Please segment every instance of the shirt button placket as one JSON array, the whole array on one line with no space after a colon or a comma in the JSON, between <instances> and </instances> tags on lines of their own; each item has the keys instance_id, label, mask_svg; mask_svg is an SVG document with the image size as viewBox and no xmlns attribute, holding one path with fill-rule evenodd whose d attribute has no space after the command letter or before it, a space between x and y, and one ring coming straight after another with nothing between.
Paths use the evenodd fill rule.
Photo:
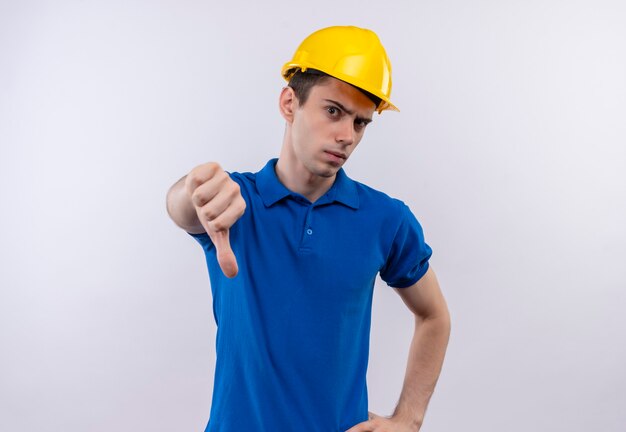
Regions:
<instances>
[{"instance_id":1,"label":"shirt button placket","mask_svg":"<svg viewBox=\"0 0 626 432\"><path fill-rule=\"evenodd\" d=\"M313 214L314 206L312 205L307 209L306 216L304 226L304 232L302 238L301 248L308 249L312 249L312 240L314 232L313 225L312 227L313 221Z\"/></svg>"}]
</instances>

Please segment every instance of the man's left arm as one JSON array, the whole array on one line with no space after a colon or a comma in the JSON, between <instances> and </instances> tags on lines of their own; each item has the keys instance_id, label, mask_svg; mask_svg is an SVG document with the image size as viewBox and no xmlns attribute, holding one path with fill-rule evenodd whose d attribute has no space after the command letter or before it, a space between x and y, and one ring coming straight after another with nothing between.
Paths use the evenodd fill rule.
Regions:
<instances>
[{"instance_id":1,"label":"man's left arm","mask_svg":"<svg viewBox=\"0 0 626 432\"><path fill-rule=\"evenodd\" d=\"M451 327L450 317L446 302L441 291L434 270L430 267L427 272L413 285L407 288L395 289L415 317L415 329L409 352L408 361L403 386L398 404L392 416L384 417L371 413L368 421L360 423L351 428L346 432L414 432L419 431L423 422L427 406L433 392L441 371L449 339Z\"/></svg>"}]
</instances>

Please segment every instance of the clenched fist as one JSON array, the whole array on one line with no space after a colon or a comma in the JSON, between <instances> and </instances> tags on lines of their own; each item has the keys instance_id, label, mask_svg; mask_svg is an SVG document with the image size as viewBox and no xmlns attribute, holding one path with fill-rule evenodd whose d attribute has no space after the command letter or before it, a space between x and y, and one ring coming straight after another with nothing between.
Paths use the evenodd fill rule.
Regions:
<instances>
[{"instance_id":1,"label":"clenched fist","mask_svg":"<svg viewBox=\"0 0 626 432\"><path fill-rule=\"evenodd\" d=\"M215 246L219 265L224 275L231 278L237 275L238 271L237 261L229 243L229 229L245 212L246 204L241 194L239 185L231 179L229 175L216 163L211 162L197 166L188 174L185 180L185 189L195 209L199 220Z\"/></svg>"}]
</instances>

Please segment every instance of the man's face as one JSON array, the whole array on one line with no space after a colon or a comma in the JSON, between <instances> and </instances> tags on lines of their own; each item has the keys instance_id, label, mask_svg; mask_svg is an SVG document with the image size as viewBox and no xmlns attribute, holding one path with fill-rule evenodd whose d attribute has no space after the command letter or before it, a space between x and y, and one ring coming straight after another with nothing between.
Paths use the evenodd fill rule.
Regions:
<instances>
[{"instance_id":1,"label":"man's face","mask_svg":"<svg viewBox=\"0 0 626 432\"><path fill-rule=\"evenodd\" d=\"M352 86L330 76L326 81L313 87L304 105L296 104L292 126L292 144L295 157L312 175L324 177L332 177L343 166L362 138L367 124L371 122L375 107L374 103L361 92Z\"/></svg>"}]
</instances>

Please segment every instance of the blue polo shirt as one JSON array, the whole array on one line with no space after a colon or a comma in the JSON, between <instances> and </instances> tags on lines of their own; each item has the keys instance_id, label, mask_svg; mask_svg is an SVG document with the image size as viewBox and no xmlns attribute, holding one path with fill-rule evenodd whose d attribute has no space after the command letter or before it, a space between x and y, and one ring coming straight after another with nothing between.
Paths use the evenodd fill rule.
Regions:
<instances>
[{"instance_id":1,"label":"blue polo shirt","mask_svg":"<svg viewBox=\"0 0 626 432\"><path fill-rule=\"evenodd\" d=\"M332 187L314 203L286 188L275 175L276 158L257 173L230 173L231 178L239 184L247 206L245 213L230 229L230 243L239 265L239 274L233 279L226 278L220 270L213 245L207 234L191 234L202 246L205 252L213 299L213 313L217 325L215 378L210 418L205 432L343 432L368 417L366 376L368 361L372 294L377 273L391 287L403 288L412 285L426 273L432 250L425 242L421 226L405 203L348 178L342 168L338 173Z\"/></svg>"}]
</instances>

